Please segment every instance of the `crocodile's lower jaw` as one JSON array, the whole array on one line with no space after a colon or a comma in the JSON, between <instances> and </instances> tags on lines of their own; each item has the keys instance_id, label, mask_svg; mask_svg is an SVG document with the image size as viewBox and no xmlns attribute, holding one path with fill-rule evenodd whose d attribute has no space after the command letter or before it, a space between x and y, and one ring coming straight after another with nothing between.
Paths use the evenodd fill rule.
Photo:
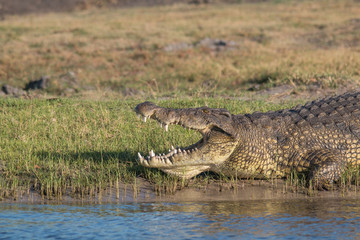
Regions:
<instances>
[{"instance_id":1,"label":"crocodile's lower jaw","mask_svg":"<svg viewBox=\"0 0 360 240\"><path fill-rule=\"evenodd\" d=\"M180 166L182 167L177 167L169 169L160 169L164 172L168 174L172 175L186 179L189 179L205 171L207 171L211 168L208 166Z\"/></svg>"},{"instance_id":2,"label":"crocodile's lower jaw","mask_svg":"<svg viewBox=\"0 0 360 240\"><path fill-rule=\"evenodd\" d=\"M215 140L221 140L225 139L229 141L229 137L224 134L219 132L216 130L212 130L207 136L207 134L200 140L198 142L183 149L174 147L166 154L155 155L153 150L150 151L149 155L145 157L138 153L138 162L145 167L156 168L166 173L180 177L185 179L189 179L205 171L217 171L217 166L226 160L230 155L237 143L235 142L225 142L222 144L217 144Z\"/></svg>"},{"instance_id":3,"label":"crocodile's lower jaw","mask_svg":"<svg viewBox=\"0 0 360 240\"><path fill-rule=\"evenodd\" d=\"M138 152L138 162L142 165L146 167L157 168L166 173L180 177L185 179L189 179L205 171L211 170L211 168L214 164L206 160L214 158L212 152L212 147L207 145L209 140L214 141L211 137L211 135L223 135L216 130L212 130L204 135L203 133L203 138L196 143L192 145L182 148L177 147L177 148L172 147L167 154L162 154L156 155L153 150L150 151L148 156L143 156ZM217 156L218 152L215 152L215 156Z\"/></svg>"},{"instance_id":4,"label":"crocodile's lower jaw","mask_svg":"<svg viewBox=\"0 0 360 240\"><path fill-rule=\"evenodd\" d=\"M167 154L164 153L156 155L153 150L150 151L148 156L145 157L138 153L138 160L141 165L148 167L158 168L168 173L174 172L174 175L179 175L177 173L182 173L180 175L184 175L183 173L188 170L193 171L192 169L195 169L195 166L186 166L186 170L181 163L187 160L196 159L201 159L202 155L200 149L205 139L201 139L201 140L194 144L190 146L183 148L178 147L174 149L173 145ZM197 165L195 160L193 165Z\"/></svg>"}]
</instances>

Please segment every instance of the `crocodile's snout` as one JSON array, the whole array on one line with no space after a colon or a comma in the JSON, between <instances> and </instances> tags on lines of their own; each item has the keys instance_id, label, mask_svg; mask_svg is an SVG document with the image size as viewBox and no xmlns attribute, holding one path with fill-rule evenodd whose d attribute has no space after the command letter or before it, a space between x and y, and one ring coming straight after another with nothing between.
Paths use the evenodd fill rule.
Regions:
<instances>
[{"instance_id":1,"label":"crocodile's snout","mask_svg":"<svg viewBox=\"0 0 360 240\"><path fill-rule=\"evenodd\" d=\"M154 113L156 109L158 109L162 108L153 103L148 101L145 102L141 103L136 106L135 109L136 114L140 115L146 118L151 117Z\"/></svg>"}]
</instances>

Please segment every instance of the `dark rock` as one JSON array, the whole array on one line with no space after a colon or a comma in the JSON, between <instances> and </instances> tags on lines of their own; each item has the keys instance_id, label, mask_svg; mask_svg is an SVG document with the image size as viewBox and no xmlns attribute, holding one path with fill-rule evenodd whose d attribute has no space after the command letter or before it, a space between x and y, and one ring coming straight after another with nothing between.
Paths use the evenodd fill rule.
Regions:
<instances>
[{"instance_id":1,"label":"dark rock","mask_svg":"<svg viewBox=\"0 0 360 240\"><path fill-rule=\"evenodd\" d=\"M261 84L255 84L253 85L246 90L248 91L259 91L261 86L259 85Z\"/></svg>"},{"instance_id":2,"label":"dark rock","mask_svg":"<svg viewBox=\"0 0 360 240\"><path fill-rule=\"evenodd\" d=\"M205 38L194 44L190 44L183 42L170 44L164 47L164 50L168 52L190 49L194 47L200 47L207 48L214 51L219 51L228 49L232 49L236 48L237 44L235 41L228 41L220 39Z\"/></svg>"},{"instance_id":3,"label":"dark rock","mask_svg":"<svg viewBox=\"0 0 360 240\"><path fill-rule=\"evenodd\" d=\"M196 46L205 47L210 49L213 50L219 51L227 49L232 49L236 47L236 42L232 41L228 41L220 39L204 38L196 44Z\"/></svg>"},{"instance_id":4,"label":"dark rock","mask_svg":"<svg viewBox=\"0 0 360 240\"><path fill-rule=\"evenodd\" d=\"M43 76L38 80L31 81L25 85L25 90L34 90L39 89L43 90L47 88L49 80L49 77L47 76Z\"/></svg>"},{"instance_id":5,"label":"dark rock","mask_svg":"<svg viewBox=\"0 0 360 240\"><path fill-rule=\"evenodd\" d=\"M11 86L11 85L6 84L2 86L2 91L7 95L9 95L17 97L26 95L26 92L23 90L19 88Z\"/></svg>"}]
</instances>

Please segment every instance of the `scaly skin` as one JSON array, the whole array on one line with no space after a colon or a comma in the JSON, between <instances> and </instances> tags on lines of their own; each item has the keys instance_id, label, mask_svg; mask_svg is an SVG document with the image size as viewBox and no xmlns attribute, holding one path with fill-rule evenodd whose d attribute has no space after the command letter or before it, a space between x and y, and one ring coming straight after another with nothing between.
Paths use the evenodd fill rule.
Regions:
<instances>
[{"instance_id":1,"label":"scaly skin","mask_svg":"<svg viewBox=\"0 0 360 240\"><path fill-rule=\"evenodd\" d=\"M144 157L139 153L139 163L144 166L160 169L164 172L186 178L190 178L204 171L211 171L241 178L253 177L258 178L281 178L287 176L294 170L298 172L307 172L310 180L314 180L320 186L324 186L338 179L347 167L351 165L356 166L360 165L360 92L356 92L314 101L301 106L273 112L247 114L243 115L232 115L225 109L213 109L208 107L179 109L163 108L149 102L145 102L136 106L135 112L145 118L152 118L164 125L167 131L169 124L178 124L191 129L199 131L204 137L198 142L182 149L172 149L166 156L157 156L151 151L149 157Z\"/></svg>"}]
</instances>

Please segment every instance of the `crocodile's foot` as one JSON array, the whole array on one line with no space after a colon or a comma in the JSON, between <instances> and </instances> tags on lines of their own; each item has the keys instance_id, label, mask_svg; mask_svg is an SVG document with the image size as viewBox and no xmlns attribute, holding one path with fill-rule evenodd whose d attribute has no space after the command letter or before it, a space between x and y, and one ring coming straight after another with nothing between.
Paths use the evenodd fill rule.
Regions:
<instances>
[{"instance_id":1,"label":"crocodile's foot","mask_svg":"<svg viewBox=\"0 0 360 240\"><path fill-rule=\"evenodd\" d=\"M333 190L337 187L336 186L334 182L334 181L322 179L321 180L317 179L310 179L307 184L308 187L311 188L321 191L328 191Z\"/></svg>"}]
</instances>

